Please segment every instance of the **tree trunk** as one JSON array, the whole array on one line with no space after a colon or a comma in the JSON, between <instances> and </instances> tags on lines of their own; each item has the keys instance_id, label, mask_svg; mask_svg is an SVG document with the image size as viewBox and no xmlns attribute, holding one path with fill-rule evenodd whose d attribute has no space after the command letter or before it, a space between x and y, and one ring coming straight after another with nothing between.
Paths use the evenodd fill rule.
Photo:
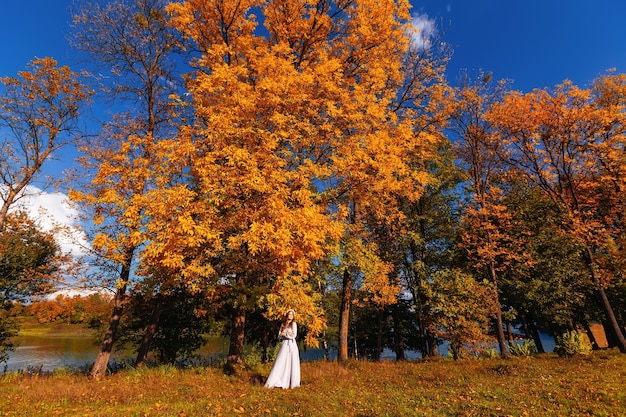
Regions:
<instances>
[{"instance_id":1,"label":"tree trunk","mask_svg":"<svg viewBox=\"0 0 626 417\"><path fill-rule=\"evenodd\" d=\"M453 356L453 358L455 361L460 359L460 352L461 346L455 343L450 343L450 348L452 352Z\"/></svg>"},{"instance_id":2,"label":"tree trunk","mask_svg":"<svg viewBox=\"0 0 626 417\"><path fill-rule=\"evenodd\" d=\"M359 360L360 356L359 357L358 341L356 329L356 327L355 325L353 340L353 357L357 360Z\"/></svg>"},{"instance_id":3,"label":"tree trunk","mask_svg":"<svg viewBox=\"0 0 626 417\"><path fill-rule=\"evenodd\" d=\"M500 304L499 299L499 292L497 282L497 277L494 265L490 262L489 268L493 286L497 306L496 311L496 334L501 356L503 358L509 358L510 356L506 342L503 325L502 313Z\"/></svg>"},{"instance_id":4,"label":"tree trunk","mask_svg":"<svg viewBox=\"0 0 626 417\"><path fill-rule=\"evenodd\" d=\"M588 321L584 320L583 326L588 337L591 343L594 350L598 350L600 347L593 332L592 331Z\"/></svg>"},{"instance_id":5,"label":"tree trunk","mask_svg":"<svg viewBox=\"0 0 626 417\"><path fill-rule=\"evenodd\" d=\"M342 288L342 296L339 319L339 329L338 352L338 356L337 358L339 362L344 361L348 359L348 348L349 320L350 308L352 300L352 276L347 267L344 270Z\"/></svg>"},{"instance_id":6,"label":"tree trunk","mask_svg":"<svg viewBox=\"0 0 626 417\"><path fill-rule=\"evenodd\" d=\"M535 343L536 348L538 353L545 353L545 349L541 340L539 332L535 323L533 319L531 318L526 318L526 322L529 329L531 335Z\"/></svg>"},{"instance_id":7,"label":"tree trunk","mask_svg":"<svg viewBox=\"0 0 626 417\"><path fill-rule=\"evenodd\" d=\"M235 312L232 319L232 324L229 349L227 360L229 364L241 363L244 351L245 333L245 328L247 309L247 297L245 293L241 292L237 297Z\"/></svg>"},{"instance_id":8,"label":"tree trunk","mask_svg":"<svg viewBox=\"0 0 626 417\"><path fill-rule=\"evenodd\" d=\"M121 285L118 286L115 293L112 313L109 321L109 325L107 330L99 352L92 368L90 375L93 378L101 378L105 376L113 346L123 310L123 306L125 299L127 286L130 275L132 260L135 248L131 248L126 251L125 261L121 269L119 281Z\"/></svg>"},{"instance_id":9,"label":"tree trunk","mask_svg":"<svg viewBox=\"0 0 626 417\"><path fill-rule=\"evenodd\" d=\"M163 299L161 295L157 295L149 321L145 329L141 344L138 350L135 367L141 367L145 365L147 358L154 336L158 327L158 325L163 308Z\"/></svg>"},{"instance_id":10,"label":"tree trunk","mask_svg":"<svg viewBox=\"0 0 626 417\"><path fill-rule=\"evenodd\" d=\"M261 339L261 345L262 349L261 354L261 363L265 364L266 363L268 362L269 358L268 353L270 340L269 342L269 334L267 331L262 334Z\"/></svg>"},{"instance_id":11,"label":"tree trunk","mask_svg":"<svg viewBox=\"0 0 626 417\"><path fill-rule=\"evenodd\" d=\"M380 361L381 359L383 347L383 329L384 315L385 311L382 307L378 312L378 320L377 337L375 354L373 359L376 361Z\"/></svg>"},{"instance_id":12,"label":"tree trunk","mask_svg":"<svg viewBox=\"0 0 626 417\"><path fill-rule=\"evenodd\" d=\"M425 327L423 323L424 323L421 311L417 316L417 324L419 335L418 345L418 349L420 353L422 358L430 356L430 349L428 341L428 331ZM414 295L413 299L415 300L416 298ZM394 325L397 325L394 320Z\"/></svg>"},{"instance_id":13,"label":"tree trunk","mask_svg":"<svg viewBox=\"0 0 626 417\"><path fill-rule=\"evenodd\" d=\"M396 314L393 315L394 325L394 345L395 349L396 361L402 361L406 360L405 353L404 342L404 338L402 330L401 321L398 315L400 314L398 310L396 310Z\"/></svg>"},{"instance_id":14,"label":"tree trunk","mask_svg":"<svg viewBox=\"0 0 626 417\"><path fill-rule=\"evenodd\" d=\"M610 328L614 334L617 345L621 353L626 353L626 339L622 330L618 323L604 287L597 276L594 265L595 263L593 254L591 248L587 247L585 251L585 256L590 273L593 281L597 286L596 291Z\"/></svg>"},{"instance_id":15,"label":"tree trunk","mask_svg":"<svg viewBox=\"0 0 626 417\"><path fill-rule=\"evenodd\" d=\"M428 357L439 357L440 355L438 349L437 341L433 334L429 331L427 329L426 334L426 339L428 347Z\"/></svg>"},{"instance_id":16,"label":"tree trunk","mask_svg":"<svg viewBox=\"0 0 626 417\"><path fill-rule=\"evenodd\" d=\"M608 323L608 327L613 337L615 342L621 353L626 353L626 339L618 323L613 310L606 294L604 287L600 286L596 289L602 307L605 313Z\"/></svg>"},{"instance_id":17,"label":"tree trunk","mask_svg":"<svg viewBox=\"0 0 626 417\"><path fill-rule=\"evenodd\" d=\"M507 339L509 344L513 344L514 343L514 339L513 334L512 327L510 322L506 322L507 335Z\"/></svg>"},{"instance_id":18,"label":"tree trunk","mask_svg":"<svg viewBox=\"0 0 626 417\"><path fill-rule=\"evenodd\" d=\"M8 213L9 209L14 202L17 195L17 191L10 189L8 194L3 204L0 208L0 230L2 230L7 217L8 217Z\"/></svg>"}]
</instances>

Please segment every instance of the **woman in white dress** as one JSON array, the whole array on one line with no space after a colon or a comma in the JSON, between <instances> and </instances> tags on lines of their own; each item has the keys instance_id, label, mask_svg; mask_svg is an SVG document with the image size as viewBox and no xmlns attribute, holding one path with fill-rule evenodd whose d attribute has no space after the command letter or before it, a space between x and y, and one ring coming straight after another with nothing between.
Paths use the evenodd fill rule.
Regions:
<instances>
[{"instance_id":1,"label":"woman in white dress","mask_svg":"<svg viewBox=\"0 0 626 417\"><path fill-rule=\"evenodd\" d=\"M287 389L288 388L294 388L300 386L300 361L298 348L296 340L297 334L297 324L295 321L295 310L289 310L285 313L283 322L281 325L278 336L281 341L281 345L271 371L266 382L265 387L271 388L276 387Z\"/></svg>"}]
</instances>

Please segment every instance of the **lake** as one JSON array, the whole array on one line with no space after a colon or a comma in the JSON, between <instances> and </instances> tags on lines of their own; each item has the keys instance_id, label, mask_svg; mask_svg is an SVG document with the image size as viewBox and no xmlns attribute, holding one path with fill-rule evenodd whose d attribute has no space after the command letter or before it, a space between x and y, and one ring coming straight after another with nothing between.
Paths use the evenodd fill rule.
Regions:
<instances>
[{"instance_id":1,"label":"lake","mask_svg":"<svg viewBox=\"0 0 626 417\"><path fill-rule=\"evenodd\" d=\"M50 371L60 368L74 369L92 365L96 358L100 348L100 342L94 340L93 336L83 333L72 335L66 333L62 335L46 334L39 336L18 336L13 340L17 347L14 351L9 353L9 358L7 362L0 365L0 373L4 372L27 371ZM215 359L221 355L225 355L228 349L228 338L214 336L208 338L207 344L200 349L199 355L208 360ZM309 349L301 351L301 360L308 360L323 359L323 349ZM134 360L135 356L133 352L113 352L111 356L111 362L120 362L126 360Z\"/></svg>"},{"instance_id":2,"label":"lake","mask_svg":"<svg viewBox=\"0 0 626 417\"><path fill-rule=\"evenodd\" d=\"M65 333L62 335L46 334L38 336L31 335L15 337L14 342L17 346L15 351L9 353L9 358L7 362L0 365L0 372L7 372L35 370L50 371L60 368L68 368L73 369L91 365L95 360L101 345L90 334L80 333L73 335ZM202 357L210 358L225 354L228 349L228 339L221 337L210 337L208 343L199 352ZM324 353L322 349L314 349L308 348L301 350L301 361L324 359ZM134 354L130 352L114 352L111 357L112 362L134 359ZM542 334L542 340L547 351L551 351L554 346L554 340ZM386 348L382 355L382 359L395 360L395 354ZM419 354L415 352L407 352L407 359L419 359ZM446 355L445 345L439 349L442 355ZM336 357L336 351L331 351L331 360Z\"/></svg>"},{"instance_id":3,"label":"lake","mask_svg":"<svg viewBox=\"0 0 626 417\"><path fill-rule=\"evenodd\" d=\"M19 336L13 340L17 347L13 352L9 352L9 360L4 364L0 364L0 370L13 371L34 369L48 371L63 367L70 368L78 368L94 362L100 347L91 336L82 334L75 336ZM112 355L115 360L116 355Z\"/></svg>"}]
</instances>

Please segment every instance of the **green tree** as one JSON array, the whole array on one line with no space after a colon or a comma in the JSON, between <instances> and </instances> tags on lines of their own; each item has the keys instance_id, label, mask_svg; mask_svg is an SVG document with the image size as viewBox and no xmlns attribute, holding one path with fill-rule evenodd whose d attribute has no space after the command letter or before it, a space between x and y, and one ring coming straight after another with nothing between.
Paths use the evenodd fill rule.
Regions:
<instances>
[{"instance_id":1,"label":"green tree","mask_svg":"<svg viewBox=\"0 0 626 417\"><path fill-rule=\"evenodd\" d=\"M0 360L6 360L7 351L11 349L11 344L7 341L18 332L17 324L10 316L9 312L14 302L27 300L32 296L38 295L48 292L60 278L63 262L68 260L62 254L53 234L49 232L43 232L24 212L12 212L6 219L4 223L0 228Z\"/></svg>"},{"instance_id":2,"label":"green tree","mask_svg":"<svg viewBox=\"0 0 626 417\"><path fill-rule=\"evenodd\" d=\"M148 327L156 323L149 346L144 347L147 351L142 362L146 362L150 359L156 363L163 363L174 364L182 362L192 357L195 351L205 343L204 335L209 334L214 319L210 312L210 299L203 293L187 291L183 286L166 292L151 294L145 291L135 291L129 294L124 323L120 329L120 343L130 347L144 348L142 344ZM160 315L158 321L152 318L156 311Z\"/></svg>"},{"instance_id":3,"label":"green tree","mask_svg":"<svg viewBox=\"0 0 626 417\"><path fill-rule=\"evenodd\" d=\"M45 293L52 288L61 268L61 263L64 259L61 255L60 248L53 234L49 232L43 232L34 221L30 220L24 212L17 212L10 215L0 231L0 302L4 303L18 300L22 301L29 296Z\"/></svg>"},{"instance_id":4,"label":"green tree","mask_svg":"<svg viewBox=\"0 0 626 417\"><path fill-rule=\"evenodd\" d=\"M520 324L527 326L539 350L542 346L536 326L542 325L559 335L564 329L571 329L576 321L583 324L584 313L588 308L590 277L580 256L582 248L572 236L560 232L561 215L554 207L551 201L536 187L530 186L519 179L509 185L505 203L513 213L516 225L514 233L527 243L525 249L530 256L530 262L517 264L502 277L502 292L504 303L514 309Z\"/></svg>"},{"instance_id":5,"label":"green tree","mask_svg":"<svg viewBox=\"0 0 626 417\"><path fill-rule=\"evenodd\" d=\"M481 282L458 270L453 271L445 271L434 275L432 288L434 301L432 305L433 311L436 317L436 322L431 329L433 333L449 342L454 359L459 359L466 348L470 346L488 341L488 332L494 312L498 307L492 294L492 287L487 281Z\"/></svg>"},{"instance_id":6,"label":"green tree","mask_svg":"<svg viewBox=\"0 0 626 417\"><path fill-rule=\"evenodd\" d=\"M430 330L435 321L431 304L433 274L460 267L461 260L456 248L459 238L459 185L464 178L463 172L454 162L454 152L447 139L442 138L436 157L427 163L433 179L426 187L422 196L416 202L404 201L403 210L408 226L404 234L397 236L402 263L401 269L402 285L410 295L414 315L413 320L418 333L415 348L420 351L423 357L438 355L437 340ZM401 314L406 309L396 309L396 313Z\"/></svg>"}]
</instances>

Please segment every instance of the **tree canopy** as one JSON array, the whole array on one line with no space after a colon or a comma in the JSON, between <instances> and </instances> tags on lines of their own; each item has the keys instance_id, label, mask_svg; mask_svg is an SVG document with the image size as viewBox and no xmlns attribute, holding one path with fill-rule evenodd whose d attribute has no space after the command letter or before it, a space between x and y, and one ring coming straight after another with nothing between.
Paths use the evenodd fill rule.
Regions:
<instances>
[{"instance_id":1,"label":"tree canopy","mask_svg":"<svg viewBox=\"0 0 626 417\"><path fill-rule=\"evenodd\" d=\"M175 362L178 355L187 355L202 342L201 333L217 323L230 337L228 361L241 362L245 343L261 343L265 358L273 339L264 334L287 309L296 309L299 327L307 345L337 348L339 361L358 354L363 345L371 358L380 358L384 347L392 348L401 360L407 347L425 356L435 355L443 342L457 359L471 346L496 342L503 357L509 356L514 330L539 343L538 329L555 335L601 322L611 344L624 352L625 280L624 276L625 76L608 72L586 89L566 81L554 87L523 93L483 72L452 87L445 76L450 52L444 42L416 43L409 0L191 0L169 3L164 0L121 0L105 3L84 1L73 17L73 45L86 54L96 99L111 104L111 116L79 141L80 161L69 196L89 220L91 277L115 293L108 326L92 376L104 376L111 351L117 341L138 344L138 367L152 350L162 361ZM50 288L60 269L57 244L21 214L9 215L9 208L59 147L76 140L76 123L92 93L76 73L49 58L33 60L29 70L2 80L6 93L0 99L0 122L11 133L1 146L0 273L4 302Z\"/></svg>"}]
</instances>

